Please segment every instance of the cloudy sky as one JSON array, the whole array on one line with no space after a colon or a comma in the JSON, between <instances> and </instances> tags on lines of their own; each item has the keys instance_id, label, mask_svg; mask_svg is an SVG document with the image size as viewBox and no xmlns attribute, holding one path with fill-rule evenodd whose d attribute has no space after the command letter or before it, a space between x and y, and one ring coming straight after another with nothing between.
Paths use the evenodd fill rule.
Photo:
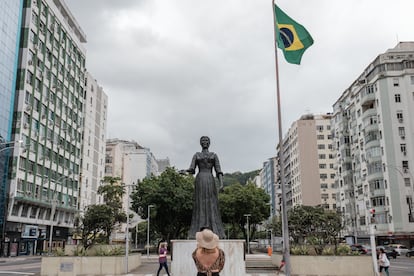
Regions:
<instances>
[{"instance_id":1,"label":"cloudy sky","mask_svg":"<svg viewBox=\"0 0 414 276\"><path fill-rule=\"evenodd\" d=\"M278 137L273 26L271 0L86 0L65 0L87 36L87 68L95 77L109 97L108 138L117 138L136 141L143 146L150 148L157 158L170 158L171 164L180 169L187 168L195 151L200 151L199 136L208 135L211 139L210 150L218 153L224 172L249 171L261 168L263 162L275 155ZM280 83L282 103L282 123L284 131L304 113L322 113L331 112L333 104L342 93L377 55L395 46L400 41L414 41L413 20L414 0L349 0L345 1L319 0L279 0L278 4L287 14L306 27L314 39L314 44L304 55L300 66L288 64L279 50Z\"/></svg>"}]
</instances>

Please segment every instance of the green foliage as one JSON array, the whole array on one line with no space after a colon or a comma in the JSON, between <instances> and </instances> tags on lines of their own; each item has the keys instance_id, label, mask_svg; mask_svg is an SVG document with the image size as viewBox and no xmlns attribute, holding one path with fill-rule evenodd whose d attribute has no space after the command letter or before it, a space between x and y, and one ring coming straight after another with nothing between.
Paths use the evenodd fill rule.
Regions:
<instances>
[{"instance_id":1,"label":"green foliage","mask_svg":"<svg viewBox=\"0 0 414 276\"><path fill-rule=\"evenodd\" d=\"M174 168L168 168L159 176L152 176L143 180L137 184L137 189L131 194L132 204L132 209L140 215L145 220L148 216L148 206L152 205L150 216L150 228L156 232L164 240L186 238L191 220L193 204L194 180L193 175L182 175L176 172Z\"/></svg>"},{"instance_id":2,"label":"green foliage","mask_svg":"<svg viewBox=\"0 0 414 276\"><path fill-rule=\"evenodd\" d=\"M291 247L291 254L294 255L309 255L310 252L309 247L308 247L304 245L298 245L300 246L295 246Z\"/></svg>"},{"instance_id":3,"label":"green foliage","mask_svg":"<svg viewBox=\"0 0 414 276\"><path fill-rule=\"evenodd\" d=\"M341 244L337 246L336 253L338 255L350 255L352 252L351 247L346 244Z\"/></svg>"},{"instance_id":4,"label":"green foliage","mask_svg":"<svg viewBox=\"0 0 414 276\"><path fill-rule=\"evenodd\" d=\"M239 172L229 173L225 173L223 177L223 182L225 187L237 184L246 185L247 181L250 179L252 179L259 174L260 170L255 170L250 172L244 173Z\"/></svg>"},{"instance_id":5,"label":"green foliage","mask_svg":"<svg viewBox=\"0 0 414 276\"><path fill-rule=\"evenodd\" d=\"M268 203L270 199L269 195L262 189L249 182L248 184L244 186L237 184L226 187L223 192L219 194L219 204L223 222L232 225L232 227L237 228L242 232L245 239L247 240L247 220L245 214L250 214L249 220L250 232L250 240L255 235L256 227L259 224L270 215Z\"/></svg>"},{"instance_id":6,"label":"green foliage","mask_svg":"<svg viewBox=\"0 0 414 276\"><path fill-rule=\"evenodd\" d=\"M272 219L271 223L267 225L266 229L271 229L274 235L277 236L282 236L282 220L280 216L273 216Z\"/></svg>"},{"instance_id":7,"label":"green foliage","mask_svg":"<svg viewBox=\"0 0 414 276\"><path fill-rule=\"evenodd\" d=\"M58 247L58 249L57 247L55 251L54 249L54 255L57 256L62 257L60 256L65 256L65 253L63 248Z\"/></svg>"},{"instance_id":8,"label":"green foliage","mask_svg":"<svg viewBox=\"0 0 414 276\"><path fill-rule=\"evenodd\" d=\"M124 248L122 248L118 246L119 247L106 248L100 247L96 248L95 253L96 256L109 256L124 255L125 253L125 252Z\"/></svg>"},{"instance_id":9,"label":"green foliage","mask_svg":"<svg viewBox=\"0 0 414 276\"><path fill-rule=\"evenodd\" d=\"M73 252L74 256L86 256L86 251L84 247L82 246L76 246Z\"/></svg>"},{"instance_id":10,"label":"green foliage","mask_svg":"<svg viewBox=\"0 0 414 276\"><path fill-rule=\"evenodd\" d=\"M327 247L324 247L321 253L321 255L335 255L335 251L333 247L329 246L325 246Z\"/></svg>"},{"instance_id":11,"label":"green foliage","mask_svg":"<svg viewBox=\"0 0 414 276\"><path fill-rule=\"evenodd\" d=\"M82 243L85 249L98 242L102 238L109 243L109 237L113 226L115 222L115 218L113 215L111 206L106 205L90 205L87 209L82 220L82 224L80 227Z\"/></svg>"}]
</instances>

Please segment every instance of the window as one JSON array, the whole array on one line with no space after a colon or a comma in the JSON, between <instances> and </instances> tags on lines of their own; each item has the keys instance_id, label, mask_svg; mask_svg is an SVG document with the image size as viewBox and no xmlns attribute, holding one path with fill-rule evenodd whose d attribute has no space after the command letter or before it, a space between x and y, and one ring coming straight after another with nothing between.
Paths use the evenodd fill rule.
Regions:
<instances>
[{"instance_id":1,"label":"window","mask_svg":"<svg viewBox=\"0 0 414 276\"><path fill-rule=\"evenodd\" d=\"M321 169L325 169L326 168L326 164L319 164L319 168Z\"/></svg>"},{"instance_id":2,"label":"window","mask_svg":"<svg viewBox=\"0 0 414 276\"><path fill-rule=\"evenodd\" d=\"M402 161L402 167L404 172L406 172L409 168L408 161Z\"/></svg>"},{"instance_id":3,"label":"window","mask_svg":"<svg viewBox=\"0 0 414 276\"><path fill-rule=\"evenodd\" d=\"M400 94L396 94L394 95L395 99L396 104L397 103L401 102L401 95Z\"/></svg>"},{"instance_id":4,"label":"window","mask_svg":"<svg viewBox=\"0 0 414 276\"><path fill-rule=\"evenodd\" d=\"M322 125L317 125L316 128L319 132L322 132L324 128Z\"/></svg>"},{"instance_id":5,"label":"window","mask_svg":"<svg viewBox=\"0 0 414 276\"><path fill-rule=\"evenodd\" d=\"M410 77L411 81L412 86L414 83L414 76L412 76Z\"/></svg>"},{"instance_id":6,"label":"window","mask_svg":"<svg viewBox=\"0 0 414 276\"><path fill-rule=\"evenodd\" d=\"M323 140L324 139L324 135L317 135L317 139L319 140Z\"/></svg>"},{"instance_id":7,"label":"window","mask_svg":"<svg viewBox=\"0 0 414 276\"><path fill-rule=\"evenodd\" d=\"M385 204L385 197L383 196L379 196L381 197L373 197L371 200L372 204L371 205L375 207L376 206L384 206Z\"/></svg>"},{"instance_id":8,"label":"window","mask_svg":"<svg viewBox=\"0 0 414 276\"><path fill-rule=\"evenodd\" d=\"M326 183L322 183L321 185L320 183L321 189L327 189L328 188L328 184Z\"/></svg>"},{"instance_id":9,"label":"window","mask_svg":"<svg viewBox=\"0 0 414 276\"><path fill-rule=\"evenodd\" d=\"M397 114L397 118L400 123L404 122L403 121L403 115L402 111L398 111Z\"/></svg>"},{"instance_id":10,"label":"window","mask_svg":"<svg viewBox=\"0 0 414 276\"><path fill-rule=\"evenodd\" d=\"M319 156L319 159L326 159L326 155L324 154L319 154L318 158Z\"/></svg>"},{"instance_id":11,"label":"window","mask_svg":"<svg viewBox=\"0 0 414 276\"><path fill-rule=\"evenodd\" d=\"M323 144L318 144L318 149L325 149L325 145Z\"/></svg>"},{"instance_id":12,"label":"window","mask_svg":"<svg viewBox=\"0 0 414 276\"><path fill-rule=\"evenodd\" d=\"M411 187L411 182L410 178L404 178L404 182L406 187Z\"/></svg>"},{"instance_id":13,"label":"window","mask_svg":"<svg viewBox=\"0 0 414 276\"><path fill-rule=\"evenodd\" d=\"M327 174L320 174L320 178L323 179L327 179Z\"/></svg>"},{"instance_id":14,"label":"window","mask_svg":"<svg viewBox=\"0 0 414 276\"><path fill-rule=\"evenodd\" d=\"M402 153L404 154L402 155L406 155L407 153L406 148L406 144L400 144L400 148Z\"/></svg>"},{"instance_id":15,"label":"window","mask_svg":"<svg viewBox=\"0 0 414 276\"><path fill-rule=\"evenodd\" d=\"M398 128L399 132L399 136L403 139L405 138L405 128L404 127L400 127Z\"/></svg>"},{"instance_id":16,"label":"window","mask_svg":"<svg viewBox=\"0 0 414 276\"><path fill-rule=\"evenodd\" d=\"M394 87L398 87L399 85L399 79L398 78L394 78L393 81L393 85Z\"/></svg>"}]
</instances>

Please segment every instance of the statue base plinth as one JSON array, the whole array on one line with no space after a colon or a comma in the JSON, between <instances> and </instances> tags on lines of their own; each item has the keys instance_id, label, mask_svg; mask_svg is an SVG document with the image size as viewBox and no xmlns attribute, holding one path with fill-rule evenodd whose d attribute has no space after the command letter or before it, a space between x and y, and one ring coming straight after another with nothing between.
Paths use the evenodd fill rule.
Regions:
<instances>
[{"instance_id":1,"label":"statue base plinth","mask_svg":"<svg viewBox=\"0 0 414 276\"><path fill-rule=\"evenodd\" d=\"M192 257L192 254L196 248L197 244L196 240L171 240L171 269L172 275L191 276L197 275L197 270ZM219 240L219 247L225 252L225 264L220 276L225 276L246 275L245 254L244 246L245 244L244 240Z\"/></svg>"}]
</instances>

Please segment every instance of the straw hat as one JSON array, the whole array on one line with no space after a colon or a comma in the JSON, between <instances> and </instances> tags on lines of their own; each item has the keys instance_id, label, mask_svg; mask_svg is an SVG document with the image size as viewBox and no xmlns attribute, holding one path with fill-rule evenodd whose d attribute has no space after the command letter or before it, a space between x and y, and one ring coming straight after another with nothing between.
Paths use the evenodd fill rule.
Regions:
<instances>
[{"instance_id":1,"label":"straw hat","mask_svg":"<svg viewBox=\"0 0 414 276\"><path fill-rule=\"evenodd\" d=\"M218 246L219 237L210 230L208 229L204 229L203 231L199 232L196 233L196 239L198 243L199 246L208 249L212 249Z\"/></svg>"}]
</instances>

